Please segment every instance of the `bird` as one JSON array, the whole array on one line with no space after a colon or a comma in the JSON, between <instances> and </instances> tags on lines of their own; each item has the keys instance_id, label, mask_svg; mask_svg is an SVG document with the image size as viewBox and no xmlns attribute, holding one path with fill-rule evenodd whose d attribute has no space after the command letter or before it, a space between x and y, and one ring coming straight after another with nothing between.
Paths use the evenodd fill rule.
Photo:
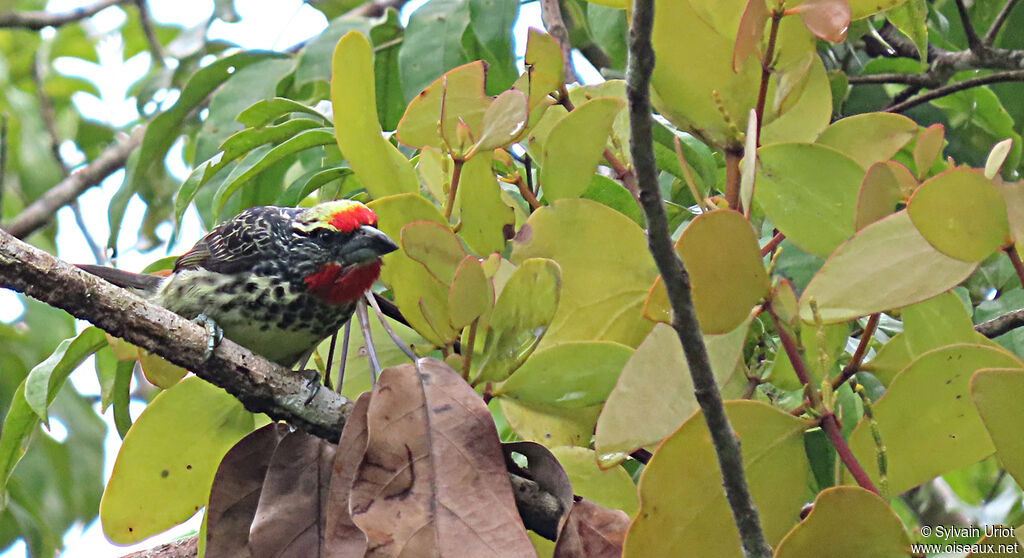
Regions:
<instances>
[{"instance_id":1,"label":"bird","mask_svg":"<svg viewBox=\"0 0 1024 558\"><path fill-rule=\"evenodd\" d=\"M167 277L133 273L109 267L82 264L78 267L206 327L211 334L206 357L210 356L223 336L282 366L291 367L309 355L320 341L336 332L353 314L357 302L379 277L383 256L399 248L391 238L376 228L378 218L370 208L355 200L332 200L306 208L267 206L252 207L214 227L177 261Z\"/></svg>"}]
</instances>

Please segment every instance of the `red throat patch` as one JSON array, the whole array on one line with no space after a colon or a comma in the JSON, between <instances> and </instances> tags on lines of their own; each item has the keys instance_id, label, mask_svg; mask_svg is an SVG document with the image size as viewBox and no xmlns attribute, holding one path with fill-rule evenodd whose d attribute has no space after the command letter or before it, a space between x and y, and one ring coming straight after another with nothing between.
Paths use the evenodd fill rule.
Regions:
<instances>
[{"instance_id":1,"label":"red throat patch","mask_svg":"<svg viewBox=\"0 0 1024 558\"><path fill-rule=\"evenodd\" d=\"M360 204L338 212L331 216L330 224L335 227L338 231L346 233L350 232L363 225L376 226L377 222L377 218L373 211L364 205Z\"/></svg>"},{"instance_id":2,"label":"red throat patch","mask_svg":"<svg viewBox=\"0 0 1024 558\"><path fill-rule=\"evenodd\" d=\"M326 264L319 270L304 279L310 293L330 304L339 305L347 304L358 300L372 285L379 276L382 263L378 259L350 269L343 273L341 267L335 264Z\"/></svg>"}]
</instances>

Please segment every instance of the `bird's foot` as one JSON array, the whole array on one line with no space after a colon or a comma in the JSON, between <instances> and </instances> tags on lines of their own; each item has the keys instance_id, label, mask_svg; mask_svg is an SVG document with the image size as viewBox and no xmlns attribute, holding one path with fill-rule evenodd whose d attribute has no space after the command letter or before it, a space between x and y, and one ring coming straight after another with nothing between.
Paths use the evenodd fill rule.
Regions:
<instances>
[{"instance_id":1,"label":"bird's foot","mask_svg":"<svg viewBox=\"0 0 1024 558\"><path fill-rule=\"evenodd\" d=\"M298 371L307 381L307 387L309 390L309 394L304 404L309 405L319 391L321 386L321 379L319 373L314 369L303 369Z\"/></svg>"},{"instance_id":2,"label":"bird's foot","mask_svg":"<svg viewBox=\"0 0 1024 558\"><path fill-rule=\"evenodd\" d=\"M205 314L199 314L193 321L199 325L203 326L206 330L208 335L206 349L204 353L204 360L209 360L213 353L224 337L223 329L210 317Z\"/></svg>"}]
</instances>

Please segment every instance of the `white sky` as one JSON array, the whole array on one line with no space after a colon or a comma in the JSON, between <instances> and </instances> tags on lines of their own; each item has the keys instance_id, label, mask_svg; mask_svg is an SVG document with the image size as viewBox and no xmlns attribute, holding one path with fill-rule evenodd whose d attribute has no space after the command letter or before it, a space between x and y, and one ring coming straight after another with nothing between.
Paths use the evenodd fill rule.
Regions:
<instances>
[{"instance_id":1,"label":"white sky","mask_svg":"<svg viewBox=\"0 0 1024 558\"><path fill-rule=\"evenodd\" d=\"M214 23L210 30L211 37L227 39L248 49L283 49L317 34L328 25L322 13L297 0L236 0L235 5L243 20L238 24ZM136 120L135 99L127 96L128 87L145 73L149 65L149 54L143 52L124 62L119 39L105 39L99 48L100 66L61 59L55 68L62 73L87 77L99 86L101 99L85 93L76 94L73 101L84 116L120 126ZM185 524L131 547L118 547L109 543L103 535L98 520L89 525L73 527L65 538L64 558L95 558L118 557L133 551L149 548L198 530L201 513ZM109 201L123 181L123 171L119 171L78 198L90 233L102 246L109 232L106 216ZM129 204L118 243L119 266L129 270L138 269L167 253L163 246L144 254L134 250L144 205L136 196ZM190 27L206 19L213 10L213 0L149 0L156 21ZM92 254L74 221L70 208L59 210L58 256L69 262L92 262ZM527 27L541 27L538 2L522 4L515 32L517 57L523 57ZM193 210L186 214L179 243L169 253L179 253L194 243L201 233L198 219ZM94 16L89 23L98 34L116 28L126 17L120 8L112 7ZM99 389L91 360L70 376L78 390L86 394L98 394ZM0 321L10 323L21 315L24 308L12 292L0 288ZM108 425L106 475L110 474L120 443L109 410L105 418ZM171 150L170 171L181 180L187 177L189 170L182 159L180 143ZM582 57L575 53L577 69L589 83L602 81L599 75ZM86 0L50 0L48 11L59 12L90 3ZM75 164L82 163L83 156L69 142L61 149L65 159ZM25 545L19 541L0 558L12 558L26 555ZM63 425L51 417L51 435L60 440L67 433ZM403 11L403 21L408 22L408 15L427 0L412 0ZM170 226L165 224L157 231L163 239L169 238ZM132 403L132 416L136 418L144 406L140 403ZM80 321L79 329L88 325Z\"/></svg>"}]
</instances>

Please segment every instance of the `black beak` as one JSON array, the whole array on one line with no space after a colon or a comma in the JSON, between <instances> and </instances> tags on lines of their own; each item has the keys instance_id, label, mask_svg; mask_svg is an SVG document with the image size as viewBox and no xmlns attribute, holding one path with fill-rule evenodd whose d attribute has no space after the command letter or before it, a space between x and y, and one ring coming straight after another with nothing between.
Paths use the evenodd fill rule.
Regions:
<instances>
[{"instance_id":1,"label":"black beak","mask_svg":"<svg viewBox=\"0 0 1024 558\"><path fill-rule=\"evenodd\" d=\"M398 249L397 244L387 235L374 227L366 226L361 226L343 245L341 256L350 263L361 263L375 259Z\"/></svg>"}]
</instances>

